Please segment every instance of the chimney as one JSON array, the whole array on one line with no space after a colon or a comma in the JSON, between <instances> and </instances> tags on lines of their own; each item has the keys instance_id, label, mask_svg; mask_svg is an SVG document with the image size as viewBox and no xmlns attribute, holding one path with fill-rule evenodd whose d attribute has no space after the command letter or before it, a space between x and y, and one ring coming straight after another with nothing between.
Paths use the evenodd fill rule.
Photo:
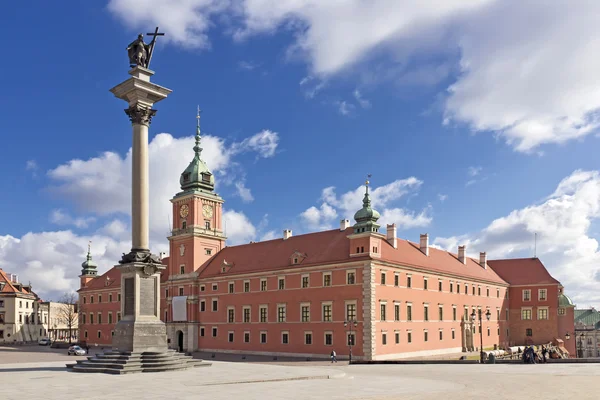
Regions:
<instances>
[{"instance_id":1,"label":"chimney","mask_svg":"<svg viewBox=\"0 0 600 400\"><path fill-rule=\"evenodd\" d=\"M395 248L397 248L397 227L395 223L391 224L387 224L386 240Z\"/></svg>"},{"instance_id":2,"label":"chimney","mask_svg":"<svg viewBox=\"0 0 600 400\"><path fill-rule=\"evenodd\" d=\"M487 257L486 252L480 252L480 266L484 268L485 269L487 269Z\"/></svg>"},{"instance_id":3,"label":"chimney","mask_svg":"<svg viewBox=\"0 0 600 400\"><path fill-rule=\"evenodd\" d=\"M291 237L292 237L292 230L287 229L283 231L283 239L285 240Z\"/></svg>"},{"instance_id":4,"label":"chimney","mask_svg":"<svg viewBox=\"0 0 600 400\"><path fill-rule=\"evenodd\" d=\"M11 275L10 277L12 282L15 283L19 283L18 276L17 274L9 274Z\"/></svg>"},{"instance_id":5,"label":"chimney","mask_svg":"<svg viewBox=\"0 0 600 400\"><path fill-rule=\"evenodd\" d=\"M466 264L466 246L464 245L458 247L458 258L461 263Z\"/></svg>"},{"instance_id":6,"label":"chimney","mask_svg":"<svg viewBox=\"0 0 600 400\"><path fill-rule=\"evenodd\" d=\"M342 219L340 222L340 231L344 231L348 228L350 227L350 221L347 219Z\"/></svg>"},{"instance_id":7,"label":"chimney","mask_svg":"<svg viewBox=\"0 0 600 400\"><path fill-rule=\"evenodd\" d=\"M428 234L421 234L420 237L420 249L427 257L429 254L429 245Z\"/></svg>"}]
</instances>

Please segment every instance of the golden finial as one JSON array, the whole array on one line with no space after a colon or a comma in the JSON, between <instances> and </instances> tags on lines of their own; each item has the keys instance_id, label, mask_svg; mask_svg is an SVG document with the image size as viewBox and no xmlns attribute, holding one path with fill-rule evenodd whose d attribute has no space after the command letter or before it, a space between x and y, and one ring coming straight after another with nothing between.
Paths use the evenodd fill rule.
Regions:
<instances>
[{"instance_id":1,"label":"golden finial","mask_svg":"<svg viewBox=\"0 0 600 400\"><path fill-rule=\"evenodd\" d=\"M197 127L199 130L200 126L200 118L201 110L198 104L197 109L197 117L196 115L197 123Z\"/></svg>"}]
</instances>

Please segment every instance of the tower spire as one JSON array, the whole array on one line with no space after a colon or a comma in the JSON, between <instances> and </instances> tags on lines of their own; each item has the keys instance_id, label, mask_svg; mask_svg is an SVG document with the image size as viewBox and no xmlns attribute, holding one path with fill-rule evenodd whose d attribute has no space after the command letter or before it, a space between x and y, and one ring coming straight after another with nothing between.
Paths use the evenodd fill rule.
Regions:
<instances>
[{"instance_id":1,"label":"tower spire","mask_svg":"<svg viewBox=\"0 0 600 400\"><path fill-rule=\"evenodd\" d=\"M86 261L82 263L82 275L87 276L93 276L97 275L97 264L93 262L91 252L91 241L92 240L88 241L88 249L86 257Z\"/></svg>"},{"instance_id":2,"label":"tower spire","mask_svg":"<svg viewBox=\"0 0 600 400\"><path fill-rule=\"evenodd\" d=\"M369 189L371 174L368 174L365 183L365 194L363 200L363 208L356 212L354 216L356 223L354 226L355 233L370 232L378 232L379 226L376 221L381 217L379 213L371 207L371 202L369 194Z\"/></svg>"},{"instance_id":3,"label":"tower spire","mask_svg":"<svg viewBox=\"0 0 600 400\"><path fill-rule=\"evenodd\" d=\"M201 111L198 104L197 109L197 117L196 115L197 122L197 126L195 138L195 144L194 148L195 154L195 158L200 158L202 150L203 150L201 146L200 148L201 140L200 118Z\"/></svg>"}]
</instances>

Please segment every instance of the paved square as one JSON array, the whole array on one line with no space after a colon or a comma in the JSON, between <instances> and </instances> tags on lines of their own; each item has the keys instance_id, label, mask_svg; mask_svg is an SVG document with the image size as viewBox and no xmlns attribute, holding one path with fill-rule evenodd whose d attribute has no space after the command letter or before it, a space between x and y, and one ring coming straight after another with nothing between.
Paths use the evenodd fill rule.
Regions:
<instances>
[{"instance_id":1,"label":"paved square","mask_svg":"<svg viewBox=\"0 0 600 400\"><path fill-rule=\"evenodd\" d=\"M274 363L234 362L214 361L212 367L156 374L137 374L118 376L99 374L79 374L67 372L64 366L65 361L47 361L53 355L73 361L74 357L68 357L52 349L30 349L10 350L0 349L0 376L3 382L2 399L44 398L49 399L166 399L197 399L201 396L213 400L240 398L249 399L379 399L427 400L490 399L565 400L569 399L590 400L600 398L593 384L600 379L600 364L490 365L373 365L348 366L344 363L333 364L320 362L279 365ZM36 353L46 361L31 363ZM14 362L20 359L28 362Z\"/></svg>"}]
</instances>

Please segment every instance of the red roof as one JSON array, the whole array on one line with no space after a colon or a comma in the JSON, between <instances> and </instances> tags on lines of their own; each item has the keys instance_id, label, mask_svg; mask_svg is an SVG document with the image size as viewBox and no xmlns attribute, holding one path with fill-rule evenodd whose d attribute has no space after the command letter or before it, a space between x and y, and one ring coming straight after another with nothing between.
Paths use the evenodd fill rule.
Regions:
<instances>
[{"instance_id":1,"label":"red roof","mask_svg":"<svg viewBox=\"0 0 600 400\"><path fill-rule=\"evenodd\" d=\"M106 288L119 288L121 281L121 272L115 267L113 267L102 275L95 278L90 281L86 287L78 290L78 291L95 290L100 290ZM161 282L165 282L168 278L168 268L161 273ZM168 265L169 257L164 257L162 261L164 265ZM108 277L108 286L106 283Z\"/></svg>"},{"instance_id":2,"label":"red roof","mask_svg":"<svg viewBox=\"0 0 600 400\"><path fill-rule=\"evenodd\" d=\"M332 230L293 236L285 240L281 238L272 240L241 245L225 247L205 263L199 276L201 278L220 275L222 266L231 265L230 273L235 274L274 270L299 266L314 265L341 262L349 260L349 240L347 236L352 232L351 228L345 231ZM290 260L296 251L307 257L296 265L291 265ZM369 258L365 257L353 257L352 260Z\"/></svg>"},{"instance_id":3,"label":"red roof","mask_svg":"<svg viewBox=\"0 0 600 400\"><path fill-rule=\"evenodd\" d=\"M37 295L33 292L29 286L25 286L21 284L15 284L4 271L0 268L0 282L4 282L5 284L0 292L3 293L12 293L31 294L37 297Z\"/></svg>"},{"instance_id":4,"label":"red roof","mask_svg":"<svg viewBox=\"0 0 600 400\"><path fill-rule=\"evenodd\" d=\"M560 284L560 282L552 277L543 264L538 258L522 258L520 259L510 259L492 260L488 261L489 266L496 271L496 273L511 285L525 285L548 284Z\"/></svg>"},{"instance_id":5,"label":"red roof","mask_svg":"<svg viewBox=\"0 0 600 400\"><path fill-rule=\"evenodd\" d=\"M204 265L199 276L201 278L221 275L222 266L230 265L229 274L247 273L323 264L369 259L368 255L361 257L350 257L350 240L347 236L353 233L353 229L349 228L344 231L338 229L295 236L289 238L285 240L281 238L267 241L227 247L219 252ZM478 279L503 284L507 284L490 268L486 269L480 266L478 262L468 257L466 265L460 262L456 255L430 247L429 257L422 253L417 244L404 240L398 240L398 248L394 249L384 238L381 260L400 265L425 269L434 272L446 273L473 279ZM291 265L290 260L295 252L303 254L307 257L296 265Z\"/></svg>"}]
</instances>

